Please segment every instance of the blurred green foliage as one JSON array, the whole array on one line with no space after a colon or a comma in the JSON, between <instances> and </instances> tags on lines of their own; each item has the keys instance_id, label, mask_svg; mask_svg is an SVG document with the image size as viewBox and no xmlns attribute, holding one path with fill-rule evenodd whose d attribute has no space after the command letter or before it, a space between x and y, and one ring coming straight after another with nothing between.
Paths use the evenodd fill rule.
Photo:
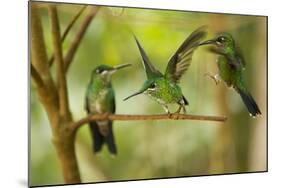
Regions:
<instances>
[{"instance_id":1,"label":"blurred green foliage","mask_svg":"<svg viewBox=\"0 0 281 188\"><path fill-rule=\"evenodd\" d=\"M133 66L114 75L113 82L116 92L117 114L155 114L164 112L160 105L146 96L138 96L123 103L122 99L138 89L146 78L144 73L139 52L133 38L133 32L138 38L153 64L163 72L169 59L183 41L193 30L202 25L208 25L208 38L213 37L216 32L227 31L233 35L244 53L247 65L245 72L249 89L257 101L264 116L257 119L251 119L239 96L232 90L227 89L224 84L216 86L213 81L203 75L207 72L216 73L215 56L200 48L194 54L192 65L182 79L180 85L189 102L188 113L207 115L227 115L229 119L226 123L220 123L197 121L160 121L114 122L114 129L119 154L115 159L111 157L105 147L100 154L93 155L88 127L84 126L78 131L76 145L76 152L83 182L90 182L183 176L199 175L213 173L226 173L256 171L261 171L266 169L266 79L266 17L219 14L128 8L123 8L102 7L92 22L78 50L67 76L70 106L74 119L85 117L84 103L85 91L93 68L100 64L116 65L130 62ZM48 120L45 112L37 97L35 89L32 85L31 93L31 185L38 185L63 183L59 165L54 148L51 141L51 133ZM74 15L80 10L81 5L62 4L58 5L61 30L65 28ZM43 23L44 35L49 57L52 53L52 42L46 4L42 3L40 10ZM74 37L85 14L87 9L71 31L63 45L63 49L67 49ZM224 95L225 99L218 97L218 90Z\"/></svg>"}]
</instances>

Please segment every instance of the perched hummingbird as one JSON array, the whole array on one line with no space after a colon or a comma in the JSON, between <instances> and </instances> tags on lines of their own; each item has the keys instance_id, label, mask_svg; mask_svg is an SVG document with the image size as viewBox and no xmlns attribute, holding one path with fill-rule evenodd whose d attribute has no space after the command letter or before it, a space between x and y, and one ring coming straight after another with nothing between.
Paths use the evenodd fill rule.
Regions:
<instances>
[{"instance_id":1,"label":"perched hummingbird","mask_svg":"<svg viewBox=\"0 0 281 188\"><path fill-rule=\"evenodd\" d=\"M222 79L228 87L233 87L240 95L249 112L251 116L255 117L262 114L258 106L252 96L246 88L244 79L243 72L245 68L245 62L241 52L235 43L234 39L230 34L226 33L221 33L215 38L201 43L200 45L215 45L209 50L218 55L217 63L219 71L219 73L213 76L209 75L215 80L216 84Z\"/></svg>"},{"instance_id":2,"label":"perched hummingbird","mask_svg":"<svg viewBox=\"0 0 281 188\"><path fill-rule=\"evenodd\" d=\"M120 69L130 66L130 64L125 64L114 67L111 67L107 65L101 65L97 67L92 71L90 83L88 85L87 92L86 90L85 108L88 114L92 114L92 115L96 114L115 113L115 95L114 90L111 83L111 77L113 73ZM109 148L110 153L116 155L117 153L112 127L112 121L107 120L105 121L94 121L90 122L90 126L91 134L93 142L93 148L94 152L99 152L103 144L107 144L108 150Z\"/></svg>"},{"instance_id":3,"label":"perched hummingbird","mask_svg":"<svg viewBox=\"0 0 281 188\"><path fill-rule=\"evenodd\" d=\"M147 79L139 91L131 95L123 100L126 100L132 97L143 93L151 97L159 103L169 115L170 113L167 104L178 104L179 107L176 113L180 113L182 107L185 114L186 111L185 106L188 105L188 102L182 93L180 86L177 85L181 77L186 71L190 65L194 51L206 34L202 26L189 35L189 36L182 44L175 53L170 59L167 66L166 71L164 75L155 68L151 63L142 47L135 36L135 40L139 49L142 58L142 62L146 73Z\"/></svg>"}]
</instances>

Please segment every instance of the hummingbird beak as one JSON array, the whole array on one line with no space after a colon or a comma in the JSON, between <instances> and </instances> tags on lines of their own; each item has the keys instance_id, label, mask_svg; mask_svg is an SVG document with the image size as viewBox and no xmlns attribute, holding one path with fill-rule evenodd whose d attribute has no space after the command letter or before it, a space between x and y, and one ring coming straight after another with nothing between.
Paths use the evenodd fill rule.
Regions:
<instances>
[{"instance_id":1,"label":"hummingbird beak","mask_svg":"<svg viewBox=\"0 0 281 188\"><path fill-rule=\"evenodd\" d=\"M108 72L111 74L112 74L116 72L117 70L125 68L129 66L131 66L131 64L121 64L123 65L118 65L114 67L113 68L113 69Z\"/></svg>"},{"instance_id":2,"label":"hummingbird beak","mask_svg":"<svg viewBox=\"0 0 281 188\"><path fill-rule=\"evenodd\" d=\"M214 44L216 43L216 40L212 39L210 40L208 40L199 44L199 46L203 45Z\"/></svg>"},{"instance_id":3,"label":"hummingbird beak","mask_svg":"<svg viewBox=\"0 0 281 188\"><path fill-rule=\"evenodd\" d=\"M133 65L131 64L120 64L122 65L118 65L114 67L114 70L117 70L122 69L126 67Z\"/></svg>"},{"instance_id":4,"label":"hummingbird beak","mask_svg":"<svg viewBox=\"0 0 281 188\"><path fill-rule=\"evenodd\" d=\"M139 91L123 99L123 101L125 101L129 99L130 98L143 93L145 91L140 90L142 91Z\"/></svg>"},{"instance_id":5,"label":"hummingbird beak","mask_svg":"<svg viewBox=\"0 0 281 188\"><path fill-rule=\"evenodd\" d=\"M132 65L130 64L121 64L123 65L118 65L114 67L110 70L108 70L109 75L115 74L114 73L118 70Z\"/></svg>"}]
</instances>

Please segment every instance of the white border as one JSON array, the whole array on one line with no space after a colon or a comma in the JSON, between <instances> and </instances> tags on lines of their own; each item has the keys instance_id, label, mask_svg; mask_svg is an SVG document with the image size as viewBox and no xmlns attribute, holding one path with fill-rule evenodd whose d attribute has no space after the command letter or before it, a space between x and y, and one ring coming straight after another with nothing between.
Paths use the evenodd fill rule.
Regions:
<instances>
[{"instance_id":1,"label":"white border","mask_svg":"<svg viewBox=\"0 0 281 188\"><path fill-rule=\"evenodd\" d=\"M122 188L137 187L151 187L155 188L160 187L190 187L194 188L201 187L215 188L222 187L232 188L243 187L280 187L280 171L281 151L280 149L281 127L279 115L281 111L280 108L280 81L281 62L280 57L281 19L279 2L275 0L248 0L221 0L217 1L203 0L175 0L171 1L165 0L160 1L144 0L133 1L131 0L67 0L64 2L74 2L94 4L100 4L141 7L172 9L201 11L264 15L269 15L269 59L269 121L269 172L258 174L230 175L172 179L128 182L72 186L68 187L99 187L104 188L113 186ZM1 85L1 111L0 115L1 119L0 145L1 151L0 167L1 187L26 187L27 179L27 104L27 27L27 0L6 0L1 3L0 19L1 19L0 51L1 59L0 67Z\"/></svg>"}]
</instances>

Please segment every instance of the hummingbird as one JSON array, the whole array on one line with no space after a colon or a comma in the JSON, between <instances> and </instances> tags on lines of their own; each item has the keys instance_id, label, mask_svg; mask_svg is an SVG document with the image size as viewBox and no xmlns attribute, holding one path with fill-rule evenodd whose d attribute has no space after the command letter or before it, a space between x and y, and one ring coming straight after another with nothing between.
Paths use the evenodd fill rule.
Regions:
<instances>
[{"instance_id":1,"label":"hummingbird","mask_svg":"<svg viewBox=\"0 0 281 188\"><path fill-rule=\"evenodd\" d=\"M247 89L243 72L245 69L245 61L240 49L235 43L235 41L231 34L227 33L221 33L213 39L202 42L200 45L213 45L209 50L213 53L218 55L217 61L218 69L219 70L218 74L214 75L206 74L209 76L218 84L222 79L228 87L232 87L241 96L242 100L247 108L248 111L252 117L255 117L262 114L257 104L254 99L250 93Z\"/></svg>"},{"instance_id":2,"label":"hummingbird","mask_svg":"<svg viewBox=\"0 0 281 188\"><path fill-rule=\"evenodd\" d=\"M108 113L111 114L115 113L115 95L114 90L111 83L111 77L116 71L129 66L132 64L124 64L113 67L106 65L100 65L95 68L92 72L90 81L87 88L85 100L85 109L89 115L100 114L104 114ZM99 152L101 149L104 143L107 145L108 149L111 154L115 155L117 154L117 150L114 138L113 130L112 128L113 122L109 120L103 121L93 121L89 123L89 125L93 142L93 149L94 153Z\"/></svg>"},{"instance_id":3,"label":"hummingbird","mask_svg":"<svg viewBox=\"0 0 281 188\"><path fill-rule=\"evenodd\" d=\"M206 33L202 26L189 35L186 39L172 56L168 62L166 69L165 74L163 74L154 67L150 61L143 48L138 40L135 35L134 37L142 58L142 63L144 67L146 74L147 80L143 84L141 88L135 93L125 98L124 101L130 98L140 94L144 94L150 96L152 99L157 101L164 109L166 113L171 114L168 108L168 104L178 104L179 107L176 113L180 113L182 108L184 113L186 113L185 106L189 104L187 100L184 96L180 87L178 84L182 75L186 72L190 65L192 58L193 53L204 37L205 37Z\"/></svg>"}]
</instances>

